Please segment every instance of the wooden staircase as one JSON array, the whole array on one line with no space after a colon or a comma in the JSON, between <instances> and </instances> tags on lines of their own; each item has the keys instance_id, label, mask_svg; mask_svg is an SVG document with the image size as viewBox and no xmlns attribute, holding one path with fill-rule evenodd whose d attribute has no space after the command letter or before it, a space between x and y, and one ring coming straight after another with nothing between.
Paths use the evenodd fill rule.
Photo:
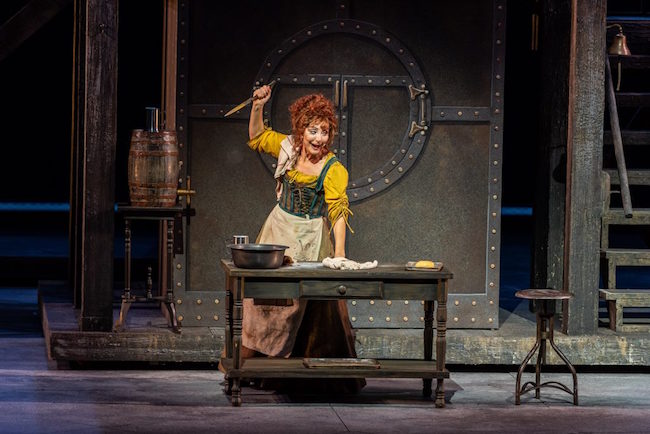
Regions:
<instances>
[{"instance_id":1,"label":"wooden staircase","mask_svg":"<svg viewBox=\"0 0 650 434\"><path fill-rule=\"evenodd\" d=\"M616 83L620 64L622 90L614 92L617 117L616 122L606 122L606 126L612 125L612 129L604 134L603 205L601 232L601 271L604 289L600 289L600 298L606 302L610 329L619 332L650 332L650 289L623 289L618 287L616 277L617 267L644 267L638 271L650 275L650 79L650 21L625 21L607 22L621 24L633 56L609 56L612 83ZM626 229L639 239L632 246L610 248L611 230L615 225L617 232L624 233ZM631 170L627 170L625 160L621 163L622 153L612 162L612 148L620 135L625 158ZM628 188L631 207L626 211L622 208ZM620 131L616 131L615 124L620 125ZM614 34L608 33L609 40Z\"/></svg>"}]
</instances>

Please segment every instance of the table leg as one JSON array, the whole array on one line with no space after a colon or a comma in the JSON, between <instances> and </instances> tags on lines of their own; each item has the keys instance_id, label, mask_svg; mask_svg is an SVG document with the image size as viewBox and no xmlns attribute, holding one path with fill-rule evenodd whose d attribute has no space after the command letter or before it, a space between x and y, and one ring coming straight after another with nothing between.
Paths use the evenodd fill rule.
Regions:
<instances>
[{"instance_id":1,"label":"table leg","mask_svg":"<svg viewBox=\"0 0 650 434\"><path fill-rule=\"evenodd\" d=\"M124 266L125 272L125 284L122 296L121 306L118 321L114 324L113 329L115 331L121 330L124 326L126 321L126 317L132 301L130 289L131 279L131 235L130 220L125 218L124 234L125 258Z\"/></svg>"},{"instance_id":2,"label":"table leg","mask_svg":"<svg viewBox=\"0 0 650 434\"><path fill-rule=\"evenodd\" d=\"M225 358L230 360L233 356L233 351L232 347L233 343L232 328L232 315L233 303L232 290L234 283L234 279L228 276L226 277L225 312ZM233 381L226 373L225 377L226 385L224 392L229 396L232 392Z\"/></svg>"},{"instance_id":3,"label":"table leg","mask_svg":"<svg viewBox=\"0 0 650 434\"><path fill-rule=\"evenodd\" d=\"M424 300L424 361L432 361L433 343L433 322L434 300ZM423 397L428 398L432 396L432 379L425 378L423 381L423 389L422 391Z\"/></svg>"},{"instance_id":4,"label":"table leg","mask_svg":"<svg viewBox=\"0 0 650 434\"><path fill-rule=\"evenodd\" d=\"M437 320L436 331L436 363L437 371L441 373L445 371L446 347L446 333L447 311L448 283L447 279L439 280L437 295L437 303L436 316ZM437 378L435 406L440 408L445 406L444 385L444 378Z\"/></svg>"},{"instance_id":5,"label":"table leg","mask_svg":"<svg viewBox=\"0 0 650 434\"><path fill-rule=\"evenodd\" d=\"M233 333L233 370L240 371L242 364L241 354L242 334L242 325L243 305L242 301L243 297L244 283L244 278L238 278L235 282L233 306L233 317L232 321ZM241 406L242 400L241 396L240 377L236 376L231 380L233 381L231 402L233 406Z\"/></svg>"},{"instance_id":6,"label":"table leg","mask_svg":"<svg viewBox=\"0 0 650 434\"><path fill-rule=\"evenodd\" d=\"M166 301L164 303L167 309L168 313L170 317L171 325L173 332L181 334L181 329L178 324L176 312L175 308L175 304L172 302Z\"/></svg>"},{"instance_id":7,"label":"table leg","mask_svg":"<svg viewBox=\"0 0 650 434\"><path fill-rule=\"evenodd\" d=\"M113 331L121 331L124 327L126 320L127 315L129 310L131 306L131 298L126 298L123 294L122 298L120 311L118 320L113 327Z\"/></svg>"},{"instance_id":8,"label":"table leg","mask_svg":"<svg viewBox=\"0 0 650 434\"><path fill-rule=\"evenodd\" d=\"M174 235L174 220L167 220L167 246L165 270L167 283L166 306L169 312L171 325L175 333L180 333L180 328L177 319L174 301L173 268L173 257Z\"/></svg>"},{"instance_id":9,"label":"table leg","mask_svg":"<svg viewBox=\"0 0 650 434\"><path fill-rule=\"evenodd\" d=\"M124 246L125 244L125 281L124 296L128 299L130 299L131 271L131 235L130 220L125 218Z\"/></svg>"}]
</instances>

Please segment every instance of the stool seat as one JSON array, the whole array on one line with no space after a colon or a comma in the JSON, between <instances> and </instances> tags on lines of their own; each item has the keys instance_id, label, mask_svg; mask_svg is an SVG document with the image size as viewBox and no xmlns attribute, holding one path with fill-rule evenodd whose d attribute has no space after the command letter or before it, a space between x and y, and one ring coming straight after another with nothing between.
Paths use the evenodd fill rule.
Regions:
<instances>
[{"instance_id":1,"label":"stool seat","mask_svg":"<svg viewBox=\"0 0 650 434\"><path fill-rule=\"evenodd\" d=\"M517 374L516 383L515 404L519 406L521 395L530 391L535 390L535 397L539 399L541 387L553 387L572 395L574 405L578 405L578 398L577 375L574 367L556 345L553 336L555 309L556 300L567 300L573 297L572 293L545 288L540 289L526 289L515 292L515 297L532 300L534 309L536 313L536 341L533 347L529 352L520 366ZM554 381L541 382L541 365L546 364L547 342L567 367L573 376L573 391L565 385ZM530 381L521 386L521 377L528 363L533 356L538 351L535 373L535 382Z\"/></svg>"},{"instance_id":2,"label":"stool seat","mask_svg":"<svg viewBox=\"0 0 650 434\"><path fill-rule=\"evenodd\" d=\"M541 300L560 300L569 299L573 297L572 293L550 289L523 289L525 290L520 290L515 293L516 297L524 299Z\"/></svg>"}]
</instances>

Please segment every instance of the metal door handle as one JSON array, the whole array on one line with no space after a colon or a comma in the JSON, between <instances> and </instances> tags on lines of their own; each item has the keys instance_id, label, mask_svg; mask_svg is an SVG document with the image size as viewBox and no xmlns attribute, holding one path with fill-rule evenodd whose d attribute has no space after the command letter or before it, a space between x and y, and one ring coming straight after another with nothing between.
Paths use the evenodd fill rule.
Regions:
<instances>
[{"instance_id":1,"label":"metal door handle","mask_svg":"<svg viewBox=\"0 0 650 434\"><path fill-rule=\"evenodd\" d=\"M335 87L334 104L337 109L339 107L340 99L340 90L339 88L340 84L340 80L336 80L335 83Z\"/></svg>"},{"instance_id":2,"label":"metal door handle","mask_svg":"<svg viewBox=\"0 0 650 434\"><path fill-rule=\"evenodd\" d=\"M347 108L347 87L348 81L344 79L343 86L342 107L343 109Z\"/></svg>"},{"instance_id":3,"label":"metal door handle","mask_svg":"<svg viewBox=\"0 0 650 434\"><path fill-rule=\"evenodd\" d=\"M347 290L346 286L342 285L341 285L337 288L337 292L341 295L345 295Z\"/></svg>"}]
</instances>

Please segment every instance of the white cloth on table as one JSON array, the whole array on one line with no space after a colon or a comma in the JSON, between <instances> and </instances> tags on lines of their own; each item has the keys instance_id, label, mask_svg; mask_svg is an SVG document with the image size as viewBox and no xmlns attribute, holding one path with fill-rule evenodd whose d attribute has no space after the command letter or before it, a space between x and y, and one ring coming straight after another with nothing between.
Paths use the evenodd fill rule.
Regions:
<instances>
[{"instance_id":1,"label":"white cloth on table","mask_svg":"<svg viewBox=\"0 0 650 434\"><path fill-rule=\"evenodd\" d=\"M354 261L344 257L336 257L332 258L328 257L322 260L322 264L327 267L332 269L349 270L356 270L369 269L374 268L378 266L378 261L376 260L369 262L364 262L362 263Z\"/></svg>"}]
</instances>

